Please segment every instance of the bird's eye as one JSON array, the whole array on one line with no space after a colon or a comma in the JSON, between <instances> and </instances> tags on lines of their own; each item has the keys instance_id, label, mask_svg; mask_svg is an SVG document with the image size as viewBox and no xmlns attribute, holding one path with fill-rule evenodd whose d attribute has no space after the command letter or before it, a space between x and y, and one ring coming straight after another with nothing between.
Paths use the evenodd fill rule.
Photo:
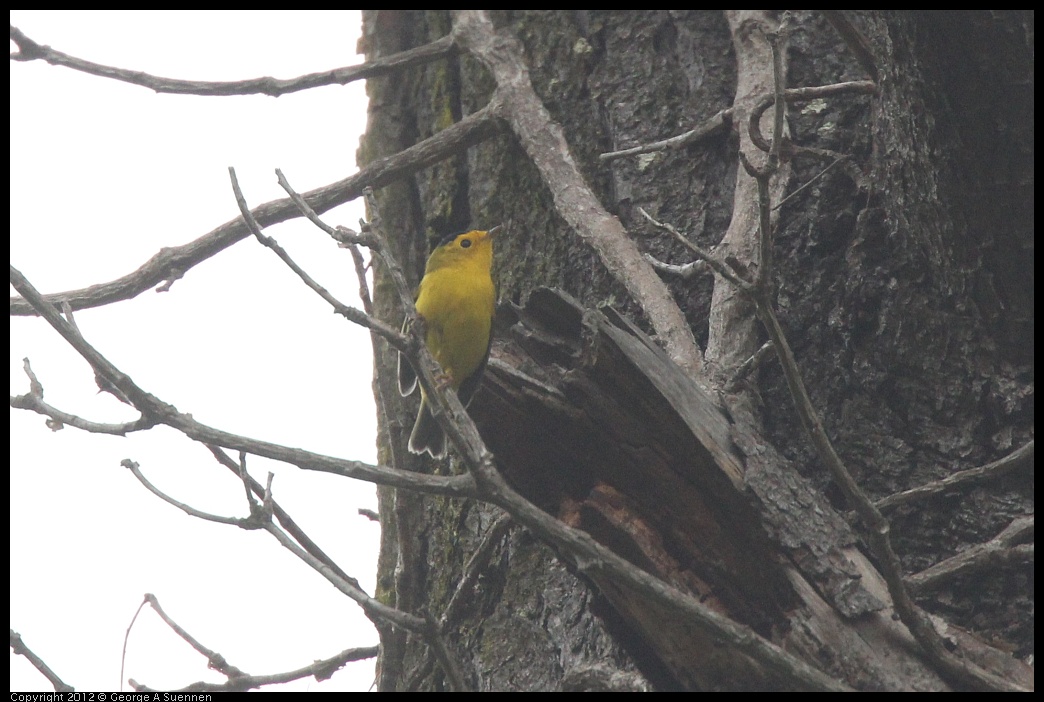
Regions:
<instances>
[{"instance_id":1,"label":"bird's eye","mask_svg":"<svg viewBox=\"0 0 1044 702\"><path fill-rule=\"evenodd\" d=\"M472 241L469 239L464 239L460 242L460 246L463 248L468 248L472 245Z\"/></svg>"}]
</instances>

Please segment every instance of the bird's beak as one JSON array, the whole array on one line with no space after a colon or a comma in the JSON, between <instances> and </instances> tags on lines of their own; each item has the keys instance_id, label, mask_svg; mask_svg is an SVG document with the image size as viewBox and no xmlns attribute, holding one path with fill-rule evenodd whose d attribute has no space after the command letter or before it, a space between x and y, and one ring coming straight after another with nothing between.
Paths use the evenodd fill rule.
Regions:
<instances>
[{"instance_id":1,"label":"bird's beak","mask_svg":"<svg viewBox=\"0 0 1044 702\"><path fill-rule=\"evenodd\" d=\"M496 225L487 231L487 237L493 237L498 234L504 229L503 225Z\"/></svg>"}]
</instances>

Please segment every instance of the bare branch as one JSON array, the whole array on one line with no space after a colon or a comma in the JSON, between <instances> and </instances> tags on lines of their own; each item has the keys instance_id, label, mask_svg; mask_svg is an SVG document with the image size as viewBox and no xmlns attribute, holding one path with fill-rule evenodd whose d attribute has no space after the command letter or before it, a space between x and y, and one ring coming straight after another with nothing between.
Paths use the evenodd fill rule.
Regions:
<instances>
[{"instance_id":1,"label":"bare branch","mask_svg":"<svg viewBox=\"0 0 1044 702\"><path fill-rule=\"evenodd\" d=\"M365 187L381 187L436 163L448 155L460 151L491 137L500 129L491 109L487 107L474 113L427 139L405 150L374 162L347 178L305 193L303 197L314 211L322 213L360 196ZM44 299L53 304L66 300L74 310L99 306L134 297L175 276L179 277L196 265L213 256L249 235L249 230L239 217L186 245L162 249L137 270L113 281L81 289L47 295ZM250 211L261 226L268 226L301 216L300 211L289 198L265 203ZM33 315L37 313L32 305L20 297L11 297L10 315Z\"/></svg>"},{"instance_id":2,"label":"bare branch","mask_svg":"<svg viewBox=\"0 0 1044 702\"><path fill-rule=\"evenodd\" d=\"M226 96L260 94L276 97L286 94L328 85L343 85L356 81L384 75L451 56L456 52L452 36L447 36L425 45L367 63L308 74L289 79L265 77L236 81L193 81L155 76L142 72L102 65L72 56L35 42L15 27L11 25L10 36L20 50L11 54L11 60L23 62L38 60L90 74L148 88L158 93L188 94L203 96Z\"/></svg>"},{"instance_id":3,"label":"bare branch","mask_svg":"<svg viewBox=\"0 0 1044 702\"><path fill-rule=\"evenodd\" d=\"M155 426L155 422L143 417L131 422L115 424L94 422L60 410L43 401L43 387L30 367L29 358L24 358L23 367L30 380L30 393L10 397L10 407L33 411L47 417L46 425L53 431L58 431L68 425L88 432L124 436L133 432L150 429Z\"/></svg>"},{"instance_id":4,"label":"bare branch","mask_svg":"<svg viewBox=\"0 0 1044 702\"><path fill-rule=\"evenodd\" d=\"M773 131L774 137L769 159L769 166L773 172L778 168L783 141L786 105L784 95L786 83L783 61L784 47L786 43L786 34L785 27L788 23L790 12L785 10L779 30L770 34L768 38L772 48L773 63L774 109ZM751 115L752 123L758 123L758 119L753 116L758 114L756 109Z\"/></svg>"},{"instance_id":5,"label":"bare branch","mask_svg":"<svg viewBox=\"0 0 1044 702\"><path fill-rule=\"evenodd\" d=\"M424 636L434 648L438 645L440 660L447 666L447 672L455 672L459 677L459 666L449 658L449 651L435 625L427 619L408 614L382 603L366 594L355 579L348 577L319 550L317 555L309 550L310 540L303 547L271 522L271 517L278 509L271 497L271 473L264 493L264 508L255 510L255 503L251 500L251 516L245 519L221 517L204 513L169 497L150 484L139 471L136 463L126 459L123 463L151 492L190 515L206 520L251 529L264 529L274 536L278 542L332 583L339 590L360 605L369 618L375 622L384 621ZM224 658L204 647L162 612L153 595L146 595L146 600L153 606L168 625L198 651L208 658L208 665L230 676L233 684L241 684L237 679L246 675L227 664ZM463 678L458 678L462 690Z\"/></svg>"},{"instance_id":6,"label":"bare branch","mask_svg":"<svg viewBox=\"0 0 1044 702\"><path fill-rule=\"evenodd\" d=\"M878 89L875 83L871 81L852 81L818 86L810 86L795 88L788 88L783 91L784 98L787 103L801 102L844 94L871 95L877 94ZM758 104L751 113L748 122L748 127L752 142L760 149L765 152L771 151L772 145L761 135L760 124L761 117L765 110L774 105L776 100L775 95L768 95Z\"/></svg>"},{"instance_id":7,"label":"bare branch","mask_svg":"<svg viewBox=\"0 0 1044 702\"><path fill-rule=\"evenodd\" d=\"M373 316L373 308L366 280L364 261L359 247L360 243L366 242L367 247L373 249L379 244L379 240L364 234L358 234L344 227L332 228L320 219L319 215L310 207L305 199L293 189L280 169L276 169L276 173L279 184L286 191L300 211L317 226L338 241L341 246L348 248L352 257L359 283L359 295L366 315ZM367 192L372 193L372 188L366 188L363 195L368 197Z\"/></svg>"},{"instance_id":8,"label":"bare branch","mask_svg":"<svg viewBox=\"0 0 1044 702\"><path fill-rule=\"evenodd\" d=\"M625 157L666 150L682 148L722 131L730 123L734 116L735 108L730 107L722 110L709 118L692 130L658 141L621 150L600 154L599 159L603 162L609 162ZM869 81L853 81L851 82L801 88L792 88L784 90L784 99L788 102L798 102L845 93L864 94L875 94L877 90L875 84ZM775 98L770 96L752 112L752 118L759 120L764 111L774 103ZM762 137L758 126L753 133L754 142L764 151L769 152L772 146Z\"/></svg>"},{"instance_id":9,"label":"bare branch","mask_svg":"<svg viewBox=\"0 0 1044 702\"><path fill-rule=\"evenodd\" d=\"M720 111L690 131L663 140L618 151L603 153L598 158L603 162L610 162L621 158L664 150L677 149L687 146L724 130L730 124L733 114L733 108L727 108Z\"/></svg>"},{"instance_id":10,"label":"bare branch","mask_svg":"<svg viewBox=\"0 0 1044 702\"><path fill-rule=\"evenodd\" d=\"M199 681L182 688L176 692L193 692L244 691L268 685L288 682L308 677L321 681L329 678L335 672L349 662L375 657L378 651L376 646L347 649L329 658L318 660L307 666L287 672L264 675L250 675L229 664L223 655L209 649L169 617L159 604L155 595L146 594L141 606L149 604L167 625L199 653L208 659L208 668L215 669L228 677L227 682L218 684ZM151 692L155 690L132 679L128 683L139 692ZM138 616L136 612L131 627ZM121 667L121 682L123 679L123 671Z\"/></svg>"},{"instance_id":11,"label":"bare branch","mask_svg":"<svg viewBox=\"0 0 1044 702\"><path fill-rule=\"evenodd\" d=\"M876 63L870 43L863 33L852 24L845 15L843 10L822 10L825 17L842 38L857 60L867 73L872 81L877 82L879 77Z\"/></svg>"},{"instance_id":12,"label":"bare branch","mask_svg":"<svg viewBox=\"0 0 1044 702\"><path fill-rule=\"evenodd\" d=\"M688 280L701 273L707 272L710 266L702 259L679 265L673 264L669 264L659 260L647 253L643 253L643 258L647 261L659 272L680 278L684 280Z\"/></svg>"},{"instance_id":13,"label":"bare branch","mask_svg":"<svg viewBox=\"0 0 1044 702\"><path fill-rule=\"evenodd\" d=\"M209 667L231 677L236 677L244 675L243 671L232 665L220 654L206 647L170 617L161 606L154 594L146 593L145 600L167 625L193 648L207 659Z\"/></svg>"},{"instance_id":14,"label":"bare branch","mask_svg":"<svg viewBox=\"0 0 1044 702\"><path fill-rule=\"evenodd\" d=\"M274 536L278 542L323 576L339 590L359 604L373 622L384 621L424 636L434 648L440 647L439 658L447 667L447 673L453 672L459 675L459 668L449 657L449 653L436 626L425 618L417 617L388 606L369 596L354 578L342 577L342 571L326 559L324 554L317 556L291 539L287 534L272 523L271 517L275 510L271 494L272 474L270 474L264 497L264 507L258 511L251 500L251 517L247 519L232 519L211 516L176 502L151 486L137 470L137 465L129 461L123 461L148 488L163 499L177 506L188 514L208 520L253 529L264 529ZM167 623L202 653L208 656L210 667L218 669L234 678L242 675L241 671L230 668L226 670L219 666L224 660L215 661L213 653L206 650L164 615L156 603L152 602Z\"/></svg>"},{"instance_id":15,"label":"bare branch","mask_svg":"<svg viewBox=\"0 0 1044 702\"><path fill-rule=\"evenodd\" d=\"M737 287L744 290L752 289L751 283L740 278L722 262L718 260L713 255L692 242L672 225L658 221L646 212L643 207L638 207L638 212L654 226L669 233L678 241L684 245L717 273Z\"/></svg>"},{"instance_id":16,"label":"bare branch","mask_svg":"<svg viewBox=\"0 0 1044 702\"><path fill-rule=\"evenodd\" d=\"M200 681L176 690L161 690L168 693L209 692L238 692L259 688L264 686L290 682L312 676L318 681L323 681L328 679L347 663L377 657L379 650L378 646L349 648L326 659L316 660L311 664L298 669L280 673L260 675L244 675L240 677L230 678L227 682L218 684ZM130 680L130 684L137 690L143 692L152 692L161 691Z\"/></svg>"},{"instance_id":17,"label":"bare branch","mask_svg":"<svg viewBox=\"0 0 1044 702\"><path fill-rule=\"evenodd\" d=\"M406 348L405 341L398 330L363 312L341 302L303 270L274 239L263 234L261 227L251 213L239 185L234 168L229 167L229 171L236 200L247 227L260 243L275 253L306 285L331 306L336 313L355 323L381 335L396 348ZM326 227L298 194L290 190L296 206L302 208L302 213ZM280 182L285 183L282 173L278 172Z\"/></svg>"},{"instance_id":18,"label":"bare branch","mask_svg":"<svg viewBox=\"0 0 1044 702\"><path fill-rule=\"evenodd\" d=\"M429 648L434 654L446 675L447 690L456 692L471 691L465 681L463 672L460 664L456 657L449 648L446 639L439 630L437 624L429 614L425 617L430 634L426 637L429 644Z\"/></svg>"},{"instance_id":19,"label":"bare branch","mask_svg":"<svg viewBox=\"0 0 1044 702\"><path fill-rule=\"evenodd\" d=\"M424 618L409 614L389 606L370 596L353 584L341 579L326 565L303 550L285 534L273 524L269 523L266 528L283 546L323 576L340 591L358 603L371 619L377 618L421 635L433 646L442 647L444 656L449 654L440 635L433 624Z\"/></svg>"},{"instance_id":20,"label":"bare branch","mask_svg":"<svg viewBox=\"0 0 1044 702\"><path fill-rule=\"evenodd\" d=\"M289 534L309 553L326 564L340 577L358 586L357 581L346 573L307 535L278 503L272 501L272 513L284 530ZM209 445L207 447L218 462L240 478L253 494L263 498L267 489L255 480L245 472L242 462L238 464L217 446Z\"/></svg>"},{"instance_id":21,"label":"bare branch","mask_svg":"<svg viewBox=\"0 0 1044 702\"><path fill-rule=\"evenodd\" d=\"M234 518L211 514L203 512L176 500L158 489L141 473L139 464L130 459L125 459L120 463L124 467L129 469L136 479L147 489L162 500L191 516L207 521L223 524L239 526L243 528L252 529L261 528L254 518Z\"/></svg>"},{"instance_id":22,"label":"bare branch","mask_svg":"<svg viewBox=\"0 0 1044 702\"><path fill-rule=\"evenodd\" d=\"M437 494L473 496L473 482L469 476L430 476L383 466L375 466L356 461L344 460L240 436L209 427L194 420L190 414L183 413L138 387L130 377L120 371L78 334L12 265L10 276L12 285L66 340L96 371L124 393L147 420L169 425L195 440L263 456L294 465L307 470L317 470L382 484L428 491Z\"/></svg>"},{"instance_id":23,"label":"bare branch","mask_svg":"<svg viewBox=\"0 0 1044 702\"><path fill-rule=\"evenodd\" d=\"M486 532L464 567L462 576L438 623L439 631L445 631L449 622L454 621L472 593L479 577L489 563L493 554L507 536L512 526L512 520L509 514L502 514Z\"/></svg>"},{"instance_id":24,"label":"bare branch","mask_svg":"<svg viewBox=\"0 0 1044 702\"><path fill-rule=\"evenodd\" d=\"M264 529L273 534L282 545L292 544L291 551L330 580L343 592L360 604L367 615L376 622L384 620L399 626L410 623L419 624L420 618L406 619L389 615L390 608L375 607L372 600L362 589L357 580L348 576L306 536L275 502L272 498L271 485L273 475L269 474L268 485L264 488L264 504L259 507L249 494L261 487L246 473L244 465L229 465L234 471L237 467L248 490L247 495L251 516L245 519L227 518L206 514L172 499L151 485L140 472L134 462L126 460L122 464L131 469L137 478L151 491L165 501L178 507L190 515L210 521L252 529ZM205 649L167 618L148 594L147 599L158 610L166 622L210 660L209 667L215 668L229 675L231 689L245 689L277 680L266 681L262 678L247 676L240 671L225 665L223 658L215 662L214 654ZM290 527L297 543L292 543L282 530L277 529L270 519L274 515ZM212 447L215 456L228 460L223 453ZM418 632L427 636L432 634L430 627ZM298 677L304 674L298 671Z\"/></svg>"},{"instance_id":25,"label":"bare branch","mask_svg":"<svg viewBox=\"0 0 1044 702\"><path fill-rule=\"evenodd\" d=\"M706 353L709 369L709 385L721 388L734 376L737 368L754 354L764 340L757 323L749 296L737 294L735 285L723 280L715 280L708 319ZM778 20L768 11L736 11L725 12L737 64L737 73L733 101L735 125L747 125L752 110L765 95L773 92L773 57L767 36L778 29ZM737 169L732 195L732 212L728 227L714 251L725 262L734 261L748 272L743 277L752 283L760 277L759 233L761 229L759 202L762 197L758 183ZM748 129L738 129L738 156L745 168L754 160L760 161L762 155L751 141ZM771 180L773 189L782 190L788 171L781 167L781 173Z\"/></svg>"},{"instance_id":26,"label":"bare branch","mask_svg":"<svg viewBox=\"0 0 1044 702\"><path fill-rule=\"evenodd\" d=\"M921 572L907 578L907 582L912 592L919 595L950 582L958 577L986 570L994 570L1009 564L1033 563L1034 557L1034 544L1018 544L1021 539L1031 538L1034 526L1034 516L1016 518L1007 528L988 542L974 546Z\"/></svg>"},{"instance_id":27,"label":"bare branch","mask_svg":"<svg viewBox=\"0 0 1044 702\"><path fill-rule=\"evenodd\" d=\"M379 210L373 187L364 189L364 195L369 221L363 225L363 232L374 234L377 238L378 244L375 251L386 263L388 271L400 300L405 300L404 309L412 330L418 330L416 309L413 299L412 290L406 280L401 268L395 259L381 234L381 222ZM415 341L419 342L418 334L411 334Z\"/></svg>"},{"instance_id":28,"label":"bare branch","mask_svg":"<svg viewBox=\"0 0 1044 702\"><path fill-rule=\"evenodd\" d=\"M747 361L740 365L733 377L725 386L726 391L731 391L735 389L742 380L752 373L755 369L759 368L766 358L772 353L773 347L771 342L766 342Z\"/></svg>"},{"instance_id":29,"label":"bare branch","mask_svg":"<svg viewBox=\"0 0 1044 702\"><path fill-rule=\"evenodd\" d=\"M348 248L352 257L359 286L358 294L362 303L365 312L372 317L374 313L372 300L369 291L366 278L366 271L367 265L358 246L353 245L349 245Z\"/></svg>"},{"instance_id":30,"label":"bare branch","mask_svg":"<svg viewBox=\"0 0 1044 702\"><path fill-rule=\"evenodd\" d=\"M793 198L809 187L840 163L849 157L844 156L835 160L829 165L810 179L810 180L799 187L785 197L778 203L771 208L776 211Z\"/></svg>"},{"instance_id":31,"label":"bare branch","mask_svg":"<svg viewBox=\"0 0 1044 702\"><path fill-rule=\"evenodd\" d=\"M56 692L63 693L75 692L75 688L66 683L34 652L26 645L22 639L20 634L11 629L10 632L10 648L14 654L25 656L37 670L41 672L50 682Z\"/></svg>"},{"instance_id":32,"label":"bare branch","mask_svg":"<svg viewBox=\"0 0 1044 702\"><path fill-rule=\"evenodd\" d=\"M626 234L618 218L608 213L580 174L560 126L552 120L533 89L518 40L513 37L495 34L489 16L484 11L459 11L454 14L453 36L491 72L497 87L490 105L510 126L551 192L559 213L586 243L597 252L608 271L621 282L645 312L669 356L691 375L696 376L702 365L702 356L684 316L664 283L643 259L636 245Z\"/></svg>"},{"instance_id":33,"label":"bare branch","mask_svg":"<svg viewBox=\"0 0 1044 702\"><path fill-rule=\"evenodd\" d=\"M901 505L908 504L951 490L962 484L976 484L1001 477L1019 468L1029 466L1034 456L1034 440L1001 459L985 465L957 472L940 480L931 482L888 497L876 502L876 507L882 511L889 511Z\"/></svg>"},{"instance_id":34,"label":"bare branch","mask_svg":"<svg viewBox=\"0 0 1044 702\"><path fill-rule=\"evenodd\" d=\"M803 427L809 435L819 457L855 508L868 530L868 540L878 561L896 612L932 662L946 677L976 689L1016 691L1024 688L951 653L930 619L912 600L903 578L901 565L890 541L890 527L886 519L857 484L836 452L808 395L792 352L771 302L774 288L767 248L771 246L771 203L768 193L769 177L779 163L770 156L766 169L755 169L741 153L745 167L758 183L762 259L753 299L757 312L779 357L789 389ZM783 107L783 100L775 100L777 118L774 123L773 154L783 138L783 120L778 117ZM772 42L777 97L781 92L782 73L778 68L780 48L777 42ZM752 138L758 121L752 116L749 124Z\"/></svg>"}]
</instances>

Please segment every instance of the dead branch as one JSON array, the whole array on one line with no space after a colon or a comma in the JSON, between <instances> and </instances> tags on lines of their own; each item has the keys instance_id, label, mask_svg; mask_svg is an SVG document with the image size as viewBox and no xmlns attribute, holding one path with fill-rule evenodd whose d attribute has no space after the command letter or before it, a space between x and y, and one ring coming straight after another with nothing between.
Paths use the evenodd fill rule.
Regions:
<instances>
[{"instance_id":1,"label":"dead branch","mask_svg":"<svg viewBox=\"0 0 1044 702\"><path fill-rule=\"evenodd\" d=\"M160 605L155 595L146 594L141 606L148 604L174 632L207 659L208 667L224 674L229 679L224 683L197 682L176 690L165 690L165 692L222 692L245 691L269 685L289 682L313 676L318 682L327 679L335 672L349 662L376 657L378 646L349 648L328 658L315 661L311 664L295 670L265 675L250 675L229 664L223 655L206 647L170 617ZM139 692L159 692L132 679L128 681L132 688ZM124 677L121 668L121 682Z\"/></svg>"},{"instance_id":2,"label":"dead branch","mask_svg":"<svg viewBox=\"0 0 1044 702\"><path fill-rule=\"evenodd\" d=\"M608 213L591 190L578 170L560 126L553 122L533 89L518 40L510 36L496 34L485 11L459 11L454 13L453 35L462 47L489 69L497 86L489 106L507 122L553 195L558 212L599 255L608 271L622 283L646 313L669 355L683 368L695 377L702 366L702 357L688 324L666 286L642 257L636 245L627 235L618 218Z\"/></svg>"},{"instance_id":3,"label":"dead branch","mask_svg":"<svg viewBox=\"0 0 1044 702\"><path fill-rule=\"evenodd\" d=\"M743 626L714 611L692 596L635 566L582 531L572 528L545 512L514 490L497 470L492 453L488 450L471 418L461 404L456 394L437 381L440 368L425 345L418 343L410 358L433 412L474 482L476 498L500 507L538 536L563 549L581 570L598 577L599 581L627 588L674 613L707 635L720 638L768 668L774 678L804 689L822 689L839 690L846 687ZM396 283L402 307L415 315L412 295L403 278ZM401 270L390 251L384 250L382 254L388 267L398 278L402 277ZM734 480L741 480L741 471L734 467ZM371 224L370 230L380 239L382 234Z\"/></svg>"},{"instance_id":4,"label":"dead branch","mask_svg":"<svg viewBox=\"0 0 1044 702\"><path fill-rule=\"evenodd\" d=\"M47 665L45 661L27 646L23 640L20 634L11 629L10 632L10 647L13 654L25 656L37 670L41 672L53 685L55 692L62 693L68 693L75 692L75 688L66 683Z\"/></svg>"},{"instance_id":5,"label":"dead branch","mask_svg":"<svg viewBox=\"0 0 1044 702\"><path fill-rule=\"evenodd\" d=\"M234 168L229 167L229 172L237 204L248 229L261 244L273 252L314 292L330 305L336 313L355 323L380 335L394 345L396 339L399 335L397 330L368 314L352 307L336 299L327 289L320 285L290 257L288 253L274 239L263 234L261 226L253 216L239 185ZM316 217L315 212L308 207L305 200L291 190L292 198L299 209L303 208L302 213ZM286 183L281 172L278 173L281 183ZM367 242L370 246L374 242Z\"/></svg>"},{"instance_id":6,"label":"dead branch","mask_svg":"<svg viewBox=\"0 0 1044 702\"><path fill-rule=\"evenodd\" d=\"M707 138L722 131L730 124L733 114L733 108L727 108L720 111L693 129L673 137L650 143L612 152L602 153L599 158L603 162L609 162L625 157L672 149L679 149Z\"/></svg>"},{"instance_id":7,"label":"dead branch","mask_svg":"<svg viewBox=\"0 0 1044 702\"><path fill-rule=\"evenodd\" d=\"M1017 469L1031 466L1034 455L1034 440L1001 459L982 466L956 472L944 478L887 497L875 503L878 509L883 512L892 510L902 505L909 504L955 489L960 485L980 484L987 481L997 479Z\"/></svg>"},{"instance_id":8,"label":"dead branch","mask_svg":"<svg viewBox=\"0 0 1044 702\"><path fill-rule=\"evenodd\" d=\"M23 360L23 368L30 380L30 391L26 394L10 397L10 407L32 411L47 417L46 424L53 431L58 431L67 426L72 426L89 432L123 436L127 434L152 428L156 424L143 417L134 421L117 424L95 422L63 411L45 402L43 398L43 386L32 370L28 358Z\"/></svg>"},{"instance_id":9,"label":"dead branch","mask_svg":"<svg viewBox=\"0 0 1044 702\"><path fill-rule=\"evenodd\" d=\"M491 109L487 108L470 115L435 135L401 152L373 162L352 176L328 185L306 192L302 196L314 211L321 213L359 197L366 187L381 187L431 165L445 157L491 137L499 130ZM207 234L183 246L164 248L135 271L112 281L77 290L48 294L43 298L51 304L66 300L74 310L95 307L134 297L170 279L172 275L179 277L196 265L219 253L251 234L240 217L224 224ZM290 198L265 203L250 211L261 226L268 226L301 216L300 211ZM32 305L21 297L11 297L9 314L25 316L37 314Z\"/></svg>"},{"instance_id":10,"label":"dead branch","mask_svg":"<svg viewBox=\"0 0 1044 702\"><path fill-rule=\"evenodd\" d=\"M960 576L1012 564L1033 563L1033 544L1020 543L1026 539L1033 537L1034 516L1018 517L997 536L985 543L975 545L953 557L945 560L907 578L908 585L915 594L921 594L944 585Z\"/></svg>"},{"instance_id":11,"label":"dead branch","mask_svg":"<svg viewBox=\"0 0 1044 702\"><path fill-rule=\"evenodd\" d=\"M843 10L822 10L825 17L843 39L850 50L873 82L878 82L878 70L871 46L867 38L846 16Z\"/></svg>"},{"instance_id":12,"label":"dead branch","mask_svg":"<svg viewBox=\"0 0 1044 702\"><path fill-rule=\"evenodd\" d=\"M145 87L159 93L186 94L204 96L225 96L261 94L273 97L329 85L345 85L355 81L387 75L408 68L452 56L456 51L451 36L444 37L429 44L363 64L338 68L304 75L289 79L263 77L237 81L194 81L154 76L147 73L98 64L63 53L48 46L39 44L11 25L10 37L20 50L11 54L11 60L23 62L38 60L89 74Z\"/></svg>"},{"instance_id":13,"label":"dead branch","mask_svg":"<svg viewBox=\"0 0 1044 702\"><path fill-rule=\"evenodd\" d=\"M392 486L428 490L435 494L469 496L473 494L472 480L467 476L429 476L382 466L375 466L356 461L343 460L232 434L202 424L140 388L132 379L114 366L75 331L23 276L12 265L10 276L12 285L40 315L44 317L93 368L127 396L149 421L165 424L202 443L218 445L278 460L308 470L317 470Z\"/></svg>"},{"instance_id":14,"label":"dead branch","mask_svg":"<svg viewBox=\"0 0 1044 702\"><path fill-rule=\"evenodd\" d=\"M926 613L913 602L903 579L901 564L892 547L888 522L855 481L835 450L807 393L791 349L771 303L775 288L772 276L771 198L769 181L778 168L784 121L783 74L780 63L782 51L777 40L771 39L774 60L775 106L774 132L767 167L754 167L744 154L740 154L745 170L757 181L760 240L760 258L753 299L758 314L777 352L793 400L802 424L811 439L819 457L856 509L867 528L869 541L877 558L896 612L935 665L949 678L975 689L1015 691L1026 689L1019 684L1005 679L952 652ZM750 120L751 139L759 121L752 114Z\"/></svg>"}]
</instances>

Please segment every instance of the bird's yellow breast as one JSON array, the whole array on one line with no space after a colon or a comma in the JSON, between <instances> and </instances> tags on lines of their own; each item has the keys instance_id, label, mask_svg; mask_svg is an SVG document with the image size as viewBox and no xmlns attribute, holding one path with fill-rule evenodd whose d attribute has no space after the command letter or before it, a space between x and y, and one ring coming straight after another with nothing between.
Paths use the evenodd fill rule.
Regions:
<instances>
[{"instance_id":1,"label":"bird's yellow breast","mask_svg":"<svg viewBox=\"0 0 1044 702\"><path fill-rule=\"evenodd\" d=\"M494 287L490 274L490 256L477 255L427 272L419 288L416 306L426 325L426 344L450 378L452 387L459 388L462 382L482 366L488 349L495 301Z\"/></svg>"}]
</instances>

